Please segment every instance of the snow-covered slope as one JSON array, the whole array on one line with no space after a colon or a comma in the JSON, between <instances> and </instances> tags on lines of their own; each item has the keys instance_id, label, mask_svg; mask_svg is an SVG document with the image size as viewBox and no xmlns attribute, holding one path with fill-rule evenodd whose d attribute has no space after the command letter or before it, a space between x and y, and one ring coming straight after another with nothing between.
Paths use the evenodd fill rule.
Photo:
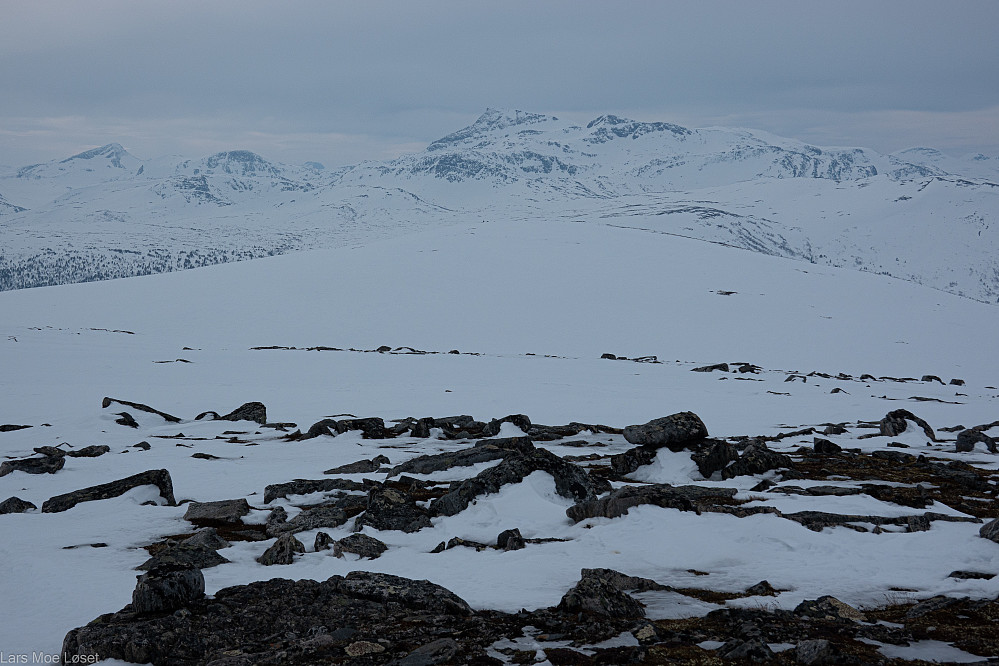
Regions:
<instances>
[{"instance_id":1,"label":"snow-covered slope","mask_svg":"<svg viewBox=\"0 0 999 666\"><path fill-rule=\"evenodd\" d=\"M925 148L884 155L863 148L822 148L752 130L715 128L690 129L663 122L639 122L605 114L582 126L533 112L488 110L471 125L431 143L425 151L386 162L368 162L335 170L277 164L248 151L233 150L197 160L137 160L115 143L62 161L27 167L0 178L0 191L8 204L28 209L20 211L0 203L0 290L153 273L301 250L340 246L470 219L574 219L601 224L623 224L731 244L760 252L899 277L985 302L999 301L999 233L992 223L999 206L999 178L988 158L952 159Z\"/></svg>"},{"instance_id":2,"label":"snow-covered slope","mask_svg":"<svg viewBox=\"0 0 999 666\"><path fill-rule=\"evenodd\" d=\"M688 409L699 414L714 437L765 436L832 423L847 423L847 432L820 436L865 452L925 454L931 461L969 461L985 474L999 467L990 453L957 454L944 426L995 421L999 359L992 351L999 315L997 308L883 276L798 262L649 230L567 220L469 222L357 247L316 251L155 276L1 293L0 322L0 422L33 426L0 434L0 455L21 459L43 444L74 450L96 443L111 449L98 458L69 458L56 474L0 476L0 501L14 494L39 506L51 496L151 469L169 469L178 502L245 498L254 509L245 520L262 524L272 506L284 507L291 518L319 495L262 501L264 486L298 478L319 479L328 468L385 454L394 463L471 444L430 438L365 439L357 431L296 442L256 423L194 420L204 410L227 411L251 399L264 402L270 422L293 422L303 431L327 415L392 418L469 414L483 420L523 412L535 423L604 423L617 428ZM952 570L999 573L999 545L981 537L965 510L937 500L930 530L830 528L814 531L774 514L737 516L642 505L621 517L572 522L549 474L538 472L418 531L363 529L389 546L376 561L312 550L315 530L297 534L310 547L289 566L265 566L255 561L268 543L241 541L219 551L230 563L203 569L208 591L273 577L317 579L361 569L430 580L452 590L476 608L515 611L553 605L578 580L580 568L606 567L678 587L738 593L765 578L780 594L710 603L667 591L640 594L652 619L704 614L719 607L791 607L824 594L870 609L893 595L996 597L999 579L947 577ZM56 653L65 632L128 603L149 543L190 531L183 506L167 506L147 485L115 499L83 503L65 512L0 515L0 558L16 576L0 576L0 594L17 608L0 626L4 654ZM915 510L865 495L813 497L752 489L765 477L791 487L770 473L720 481L702 478L688 451L662 451L628 481L733 487L746 505L897 517ZM569 444L537 441L558 455L606 462L631 446L618 434L583 433ZM945 442L930 442L914 427L893 438L862 438L866 427L894 409L907 408L931 423ZM510 552L457 547L432 554L435 544L456 537L485 543L512 526L543 542ZM149 404L182 419L178 424L118 403L102 410L104 396ZM814 444L811 433L772 440L771 448L791 455ZM435 485L473 476L489 465L416 476ZM729 372L691 372L695 367L722 362L733 364ZM930 374L966 382L961 386L917 379ZM136 429L116 423L121 410L136 416ZM351 522L328 531L337 540L350 534ZM384 471L342 477L386 480ZM523 433L507 422L501 436ZM647 362L600 358L607 353Z\"/></svg>"}]
</instances>

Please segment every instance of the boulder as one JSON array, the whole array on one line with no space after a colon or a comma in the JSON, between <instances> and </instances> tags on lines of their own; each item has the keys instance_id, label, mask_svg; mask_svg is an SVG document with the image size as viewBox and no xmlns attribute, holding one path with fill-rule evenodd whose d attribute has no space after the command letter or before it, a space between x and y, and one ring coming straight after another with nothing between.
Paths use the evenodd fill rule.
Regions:
<instances>
[{"instance_id":1,"label":"boulder","mask_svg":"<svg viewBox=\"0 0 999 666\"><path fill-rule=\"evenodd\" d=\"M699 473L706 479L711 478L714 473L722 470L730 463L739 459L738 451L732 445L720 440L709 440L690 456L697 466Z\"/></svg>"},{"instance_id":2,"label":"boulder","mask_svg":"<svg viewBox=\"0 0 999 666\"><path fill-rule=\"evenodd\" d=\"M219 417L220 420L235 421L240 421L244 420L251 421L261 424L267 423L266 408L264 404L260 402L249 402L242 405L226 415Z\"/></svg>"},{"instance_id":3,"label":"boulder","mask_svg":"<svg viewBox=\"0 0 999 666\"><path fill-rule=\"evenodd\" d=\"M15 496L13 496L2 502L0 502L0 515L14 513L23 513L37 509L36 505L30 502L25 501Z\"/></svg>"},{"instance_id":4,"label":"boulder","mask_svg":"<svg viewBox=\"0 0 999 666\"><path fill-rule=\"evenodd\" d=\"M714 364L697 367L692 369L692 371L697 372L703 372L703 373L716 371L729 372L729 367L728 363L717 363L719 364Z\"/></svg>"},{"instance_id":5,"label":"boulder","mask_svg":"<svg viewBox=\"0 0 999 666\"><path fill-rule=\"evenodd\" d=\"M642 466L649 464L654 461L658 453L658 449L653 447L639 446L628 450L620 454L612 455L610 459L611 467L617 474L622 475L630 474L636 471Z\"/></svg>"},{"instance_id":6,"label":"boulder","mask_svg":"<svg viewBox=\"0 0 999 666\"><path fill-rule=\"evenodd\" d=\"M823 438L815 437L813 440L813 450L816 454L823 455L834 455L841 452L843 448L831 441Z\"/></svg>"},{"instance_id":7,"label":"boulder","mask_svg":"<svg viewBox=\"0 0 999 666\"><path fill-rule=\"evenodd\" d=\"M167 613L182 608L204 597L205 587L204 577L199 569L185 567L160 567L138 577L137 583L132 596L132 609L137 614Z\"/></svg>"},{"instance_id":8,"label":"boulder","mask_svg":"<svg viewBox=\"0 0 999 666\"><path fill-rule=\"evenodd\" d=\"M983 538L991 540L999 544L999 519L995 519L980 527L979 535Z\"/></svg>"},{"instance_id":9,"label":"boulder","mask_svg":"<svg viewBox=\"0 0 999 666\"><path fill-rule=\"evenodd\" d=\"M330 549L333 542L334 541L330 535L324 532L318 532L315 538L314 545L314 551L318 552Z\"/></svg>"},{"instance_id":10,"label":"boulder","mask_svg":"<svg viewBox=\"0 0 999 666\"><path fill-rule=\"evenodd\" d=\"M158 552L137 568L141 570L148 571L164 567L180 569L184 568L205 569L229 562L229 560L220 555L213 549L205 545L180 543L170 546Z\"/></svg>"},{"instance_id":11,"label":"boulder","mask_svg":"<svg viewBox=\"0 0 999 666\"><path fill-rule=\"evenodd\" d=\"M430 516L451 516L463 511L480 495L498 492L503 485L519 482L536 470L549 473L555 480L556 492L564 497L569 497L578 502L595 499L597 494L595 483L582 468L566 461L545 449L533 449L526 453L520 453L506 457L500 464L482 471L474 477L454 484L447 494L432 501L429 508Z\"/></svg>"},{"instance_id":12,"label":"boulder","mask_svg":"<svg viewBox=\"0 0 999 666\"><path fill-rule=\"evenodd\" d=\"M517 550L525 548L526 544L518 528L505 530L498 535L496 546L499 549L506 551Z\"/></svg>"},{"instance_id":13,"label":"boulder","mask_svg":"<svg viewBox=\"0 0 999 666\"><path fill-rule=\"evenodd\" d=\"M356 533L339 540L333 542L333 555L338 558L342 558L344 553L348 553L357 554L360 558L376 559L389 548L383 542L375 538L360 533Z\"/></svg>"},{"instance_id":14,"label":"boulder","mask_svg":"<svg viewBox=\"0 0 999 666\"><path fill-rule=\"evenodd\" d=\"M263 503L268 504L277 498L286 498L291 495L305 495L320 492L343 491L367 491L367 486L361 482L342 479L322 479L316 480L296 479L289 482L269 485L265 487Z\"/></svg>"},{"instance_id":15,"label":"boulder","mask_svg":"<svg viewBox=\"0 0 999 666\"><path fill-rule=\"evenodd\" d=\"M277 539L277 541L262 554L256 561L265 566L293 564L295 553L305 553L305 546L291 534L285 534Z\"/></svg>"},{"instance_id":16,"label":"boulder","mask_svg":"<svg viewBox=\"0 0 999 666\"><path fill-rule=\"evenodd\" d=\"M783 468L790 468L794 465L788 456L771 451L763 442L754 442L745 448L745 449L736 461L722 470L722 479L729 479L736 476L760 474L771 470Z\"/></svg>"},{"instance_id":17,"label":"boulder","mask_svg":"<svg viewBox=\"0 0 999 666\"><path fill-rule=\"evenodd\" d=\"M430 514L426 508L416 504L416 500L411 495L392 488L376 487L369 491L366 510L355 520L355 530L359 530L366 525L379 530L400 530L408 533L417 531L431 525Z\"/></svg>"},{"instance_id":18,"label":"boulder","mask_svg":"<svg viewBox=\"0 0 999 666\"><path fill-rule=\"evenodd\" d=\"M487 437L495 437L500 431L502 424L509 422L516 426L526 434L530 431L532 424L530 418L523 414L512 414L499 419L492 419L482 430L482 434Z\"/></svg>"},{"instance_id":19,"label":"boulder","mask_svg":"<svg viewBox=\"0 0 999 666\"><path fill-rule=\"evenodd\" d=\"M327 470L322 473L327 474L346 474L369 473L378 471L382 465L390 464L390 460L385 455L379 455L372 459L363 460L351 463Z\"/></svg>"},{"instance_id":20,"label":"boulder","mask_svg":"<svg viewBox=\"0 0 999 666\"><path fill-rule=\"evenodd\" d=\"M929 439L934 442L938 441L933 430L926 421L916 416L910 411L904 409L900 409L889 412L879 423L879 431L882 436L889 436L893 437L905 431L907 427L907 421L912 421L918 425L924 432Z\"/></svg>"},{"instance_id":21,"label":"boulder","mask_svg":"<svg viewBox=\"0 0 999 666\"><path fill-rule=\"evenodd\" d=\"M982 443L990 453L997 453L997 447L995 439L976 429L966 429L957 434L956 447L956 452L970 452L974 450L976 443Z\"/></svg>"},{"instance_id":22,"label":"boulder","mask_svg":"<svg viewBox=\"0 0 999 666\"><path fill-rule=\"evenodd\" d=\"M0 463L0 478L15 471L19 471L31 474L53 474L62 469L65 464L64 456L50 456L46 455L41 457L9 460Z\"/></svg>"},{"instance_id":23,"label":"boulder","mask_svg":"<svg viewBox=\"0 0 999 666\"><path fill-rule=\"evenodd\" d=\"M840 652L828 639L812 639L799 641L795 647L794 655L796 662L808 666L817 666L837 663L840 656Z\"/></svg>"},{"instance_id":24,"label":"boulder","mask_svg":"<svg viewBox=\"0 0 999 666\"><path fill-rule=\"evenodd\" d=\"M642 604L618 587L614 576L603 575L607 570L582 569L580 581L563 596L556 608L560 611L570 613L590 613L606 617L624 619L641 618L646 615Z\"/></svg>"},{"instance_id":25,"label":"boulder","mask_svg":"<svg viewBox=\"0 0 999 666\"><path fill-rule=\"evenodd\" d=\"M205 502L190 502L183 518L197 525L210 526L242 525L241 518L250 512L250 507L244 498L237 499Z\"/></svg>"},{"instance_id":26,"label":"boulder","mask_svg":"<svg viewBox=\"0 0 999 666\"><path fill-rule=\"evenodd\" d=\"M185 539L181 543L182 545L206 547L215 550L230 547L231 545L228 541L221 537L213 527L208 527L198 530L191 536Z\"/></svg>"},{"instance_id":27,"label":"boulder","mask_svg":"<svg viewBox=\"0 0 999 666\"><path fill-rule=\"evenodd\" d=\"M169 472L163 468L140 473L115 481L90 487L53 497L43 503L42 512L51 513L66 511L82 502L101 500L117 497L134 488L146 485L155 485L159 490L161 495L168 505L175 506L176 502L173 493L172 481Z\"/></svg>"},{"instance_id":28,"label":"boulder","mask_svg":"<svg viewBox=\"0 0 999 666\"><path fill-rule=\"evenodd\" d=\"M646 446L654 448L668 447L672 450L677 451L682 450L688 443L701 440L709 436L706 427L699 417L692 412L683 412L650 421L642 425L633 425L625 427L623 433L625 438L629 443L639 446Z\"/></svg>"}]
</instances>

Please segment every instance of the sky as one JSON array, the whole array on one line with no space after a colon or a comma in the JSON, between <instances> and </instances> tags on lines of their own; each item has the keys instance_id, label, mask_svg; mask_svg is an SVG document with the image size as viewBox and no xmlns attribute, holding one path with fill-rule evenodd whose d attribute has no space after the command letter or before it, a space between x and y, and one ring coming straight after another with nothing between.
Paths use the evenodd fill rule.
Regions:
<instances>
[{"instance_id":1,"label":"sky","mask_svg":"<svg viewBox=\"0 0 999 666\"><path fill-rule=\"evenodd\" d=\"M114 141L142 159L176 154L193 159L223 150L249 149L279 163L318 161L333 167L420 151L430 142L471 123L487 108L521 109L585 122L607 112L644 121L669 121L690 127L731 126L755 128L825 146L863 146L886 152L927 145L954 155L982 152L999 156L999 1L971 0L955 3L921 0L812 2L720 0L685 2L506 1L499 3L461 1L213 0L90 0L0 0L0 164L20 166L69 156Z\"/></svg>"}]
</instances>

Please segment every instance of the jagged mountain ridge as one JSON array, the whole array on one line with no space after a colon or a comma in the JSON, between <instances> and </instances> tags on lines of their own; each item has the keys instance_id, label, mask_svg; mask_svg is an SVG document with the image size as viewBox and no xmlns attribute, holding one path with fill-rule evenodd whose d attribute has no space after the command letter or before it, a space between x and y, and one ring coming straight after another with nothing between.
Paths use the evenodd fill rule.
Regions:
<instances>
[{"instance_id":1,"label":"jagged mountain ridge","mask_svg":"<svg viewBox=\"0 0 999 666\"><path fill-rule=\"evenodd\" d=\"M0 232L0 290L137 275L358 242L467 219L546 219L556 217L698 238L785 257L887 274L984 301L999 300L999 239L991 224L999 205L993 159L981 155L962 161L925 148L885 155L863 148L824 148L747 129L690 129L666 122L641 122L604 114L583 126L541 114L489 109L472 124L429 144L425 151L391 160L334 169L277 164L246 150L226 151L197 160L175 159L139 160L114 143L63 160L25 167L0 178Z\"/></svg>"}]
</instances>

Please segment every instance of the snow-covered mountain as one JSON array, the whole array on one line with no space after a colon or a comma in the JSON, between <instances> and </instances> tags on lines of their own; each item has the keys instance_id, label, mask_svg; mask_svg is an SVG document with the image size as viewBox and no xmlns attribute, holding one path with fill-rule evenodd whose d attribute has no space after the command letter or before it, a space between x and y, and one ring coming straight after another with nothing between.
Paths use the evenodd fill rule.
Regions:
<instances>
[{"instance_id":1,"label":"snow-covered mountain","mask_svg":"<svg viewBox=\"0 0 999 666\"><path fill-rule=\"evenodd\" d=\"M195 160L138 160L115 143L64 160L25 167L0 178L0 290L145 274L295 251L345 245L471 219L565 219L640 228L728 244L768 254L886 274L983 301L999 301L999 232L991 225L999 208L999 161L985 156L957 160L926 148L885 155L863 148L824 148L747 129L690 129L664 122L640 122L604 114L583 126L533 112L488 110L471 125L431 143L422 153L332 170L273 163L249 151L234 150Z\"/></svg>"}]
</instances>

